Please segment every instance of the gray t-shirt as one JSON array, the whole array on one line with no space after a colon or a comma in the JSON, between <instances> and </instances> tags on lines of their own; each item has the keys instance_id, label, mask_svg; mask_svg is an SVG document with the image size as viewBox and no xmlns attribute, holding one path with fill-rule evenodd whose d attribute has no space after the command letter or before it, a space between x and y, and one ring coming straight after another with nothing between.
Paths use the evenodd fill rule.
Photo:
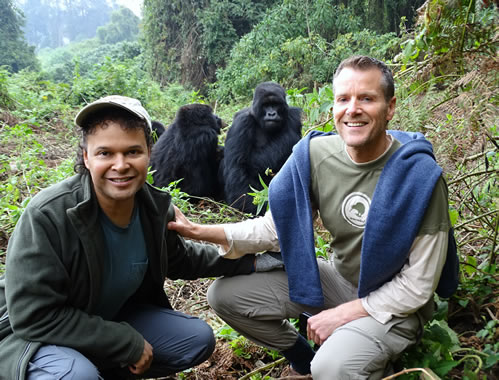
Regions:
<instances>
[{"instance_id":1,"label":"gray t-shirt","mask_svg":"<svg viewBox=\"0 0 499 380\"><path fill-rule=\"evenodd\" d=\"M124 228L117 226L101 211L99 216L106 240L106 246L102 249L103 259L103 279L100 297L95 309L95 314L99 315L108 320L113 319L130 296L134 294L140 286L143 280L148 267L148 260L147 251L139 215L137 207L132 216L130 224Z\"/></svg>"},{"instance_id":2,"label":"gray t-shirt","mask_svg":"<svg viewBox=\"0 0 499 380\"><path fill-rule=\"evenodd\" d=\"M311 195L312 202L318 209L324 225L331 234L335 265L341 275L355 286L357 286L359 277L362 240L366 221L375 188L384 166L393 154L402 144L395 139L388 150L380 157L367 163L357 164L347 154L343 140L338 135L313 138L310 143L311 181ZM448 231L450 224L447 207L447 191L445 183L442 178L437 183L418 234L433 234L439 231ZM393 223L403 223L404 221L393 220Z\"/></svg>"}]
</instances>

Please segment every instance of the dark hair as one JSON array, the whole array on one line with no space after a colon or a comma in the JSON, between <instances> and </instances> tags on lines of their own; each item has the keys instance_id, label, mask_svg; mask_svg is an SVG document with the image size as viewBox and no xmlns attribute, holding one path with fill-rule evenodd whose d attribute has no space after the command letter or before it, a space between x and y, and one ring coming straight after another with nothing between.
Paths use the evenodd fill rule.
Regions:
<instances>
[{"instance_id":1,"label":"dark hair","mask_svg":"<svg viewBox=\"0 0 499 380\"><path fill-rule=\"evenodd\" d=\"M151 131L146 121L141 119L135 115L123 109L117 108L104 108L88 116L79 129L80 140L76 155L76 161L74 167L74 172L82 174L88 173L88 170L85 165L83 157L83 153L87 148L87 137L93 133L97 127L107 128L109 122L115 122L119 124L123 130L143 129L145 135L147 147L151 148L153 143Z\"/></svg>"},{"instance_id":2,"label":"dark hair","mask_svg":"<svg viewBox=\"0 0 499 380\"><path fill-rule=\"evenodd\" d=\"M394 81L393 76L391 71L385 63L377 59L371 57L356 55L348 58L342 61L337 68L333 80L333 88L334 86L334 81L342 70L345 68L351 68L359 70L368 70L374 68L378 69L382 74L382 79L381 83L385 99L388 102L393 98L394 94Z\"/></svg>"}]
</instances>

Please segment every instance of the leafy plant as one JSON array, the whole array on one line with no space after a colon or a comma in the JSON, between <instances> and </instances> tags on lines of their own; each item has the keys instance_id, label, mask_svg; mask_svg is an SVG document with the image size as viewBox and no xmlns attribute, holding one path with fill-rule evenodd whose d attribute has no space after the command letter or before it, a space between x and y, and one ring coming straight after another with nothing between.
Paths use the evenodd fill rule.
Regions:
<instances>
[{"instance_id":1,"label":"leafy plant","mask_svg":"<svg viewBox=\"0 0 499 380\"><path fill-rule=\"evenodd\" d=\"M251 354L247 350L247 346L249 342L248 342L246 338L238 333L228 325L224 325L216 334L216 336L224 339L228 341L231 346L233 350L235 355L242 357L246 359L251 359Z\"/></svg>"},{"instance_id":2,"label":"leafy plant","mask_svg":"<svg viewBox=\"0 0 499 380\"><path fill-rule=\"evenodd\" d=\"M315 246L315 251L316 257L321 257L327 260L329 259L329 256L330 242L325 239L321 236L317 234Z\"/></svg>"},{"instance_id":3,"label":"leafy plant","mask_svg":"<svg viewBox=\"0 0 499 380\"><path fill-rule=\"evenodd\" d=\"M8 181L0 181L0 190L3 195L0 199L0 224L6 234L10 234L21 214L32 197L43 188L67 176L72 172L72 167L66 164L72 161L66 160L56 171L48 168L44 160L46 152L43 144L39 142L32 129L27 123L12 126L4 126L0 140L0 144L8 145L16 152L16 156L10 157L0 154L0 174L9 173Z\"/></svg>"},{"instance_id":4,"label":"leafy plant","mask_svg":"<svg viewBox=\"0 0 499 380\"><path fill-rule=\"evenodd\" d=\"M262 177L259 174L259 179L260 183L262 186L262 190L257 190L251 186L250 187L253 192L249 192L248 194L253 197L253 204L257 205L257 213L258 215L264 206L265 206L267 211L269 207L268 202L269 197L268 194L268 188L267 184L263 181ZM271 170L267 169L265 173L266 175L270 175Z\"/></svg>"},{"instance_id":5,"label":"leafy plant","mask_svg":"<svg viewBox=\"0 0 499 380\"><path fill-rule=\"evenodd\" d=\"M463 53L468 52L474 52L480 54L495 54L495 44L491 42L495 36L498 17L497 8L494 4L489 5L471 0L460 0L456 1L446 0L432 0L425 3L423 16L420 20L420 27L414 35L408 38L400 45L403 49L399 58L403 65L402 70L414 62L423 62L429 58L438 60L440 73L454 71L456 60L462 70L464 64Z\"/></svg>"}]
</instances>

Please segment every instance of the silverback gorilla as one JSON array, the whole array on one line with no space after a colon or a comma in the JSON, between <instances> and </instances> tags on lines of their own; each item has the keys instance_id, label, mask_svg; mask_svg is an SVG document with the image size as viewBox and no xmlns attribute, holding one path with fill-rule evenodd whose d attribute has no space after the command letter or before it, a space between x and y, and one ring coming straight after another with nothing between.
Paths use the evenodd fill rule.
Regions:
<instances>
[{"instance_id":1,"label":"silverback gorilla","mask_svg":"<svg viewBox=\"0 0 499 380\"><path fill-rule=\"evenodd\" d=\"M154 186L163 187L176 180L182 179L177 186L183 191L190 195L200 197L210 197L218 199L222 190L219 186L217 178L218 169L222 154L222 148L218 146L218 137L222 124L221 119L214 114L210 106L202 104L191 104L180 107L173 122L161 136L153 147L151 157L151 164L153 171Z\"/></svg>"},{"instance_id":2,"label":"silverback gorilla","mask_svg":"<svg viewBox=\"0 0 499 380\"><path fill-rule=\"evenodd\" d=\"M225 201L230 205L242 211L256 215L257 206L252 203L252 197L246 194L251 191L250 186L257 190L262 189L259 179L259 174L266 184L270 184L271 176L265 174L267 168L271 169L274 174L278 172L292 151L292 147L301 137L301 109L294 107L289 107L286 101L286 94L284 88L275 82L265 82L258 85L255 90L252 105L236 113L226 137L224 155L219 174L223 184ZM265 212L265 206L261 212Z\"/></svg>"}]
</instances>

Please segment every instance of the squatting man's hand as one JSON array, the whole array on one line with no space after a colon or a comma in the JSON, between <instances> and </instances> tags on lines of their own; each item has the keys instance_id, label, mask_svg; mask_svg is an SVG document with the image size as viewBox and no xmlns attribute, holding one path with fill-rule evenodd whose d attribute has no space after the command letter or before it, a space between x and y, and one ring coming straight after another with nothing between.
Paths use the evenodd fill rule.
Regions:
<instances>
[{"instance_id":1,"label":"squatting man's hand","mask_svg":"<svg viewBox=\"0 0 499 380\"><path fill-rule=\"evenodd\" d=\"M369 315L362 305L361 300L357 299L340 305L334 308L325 310L309 318L307 325L307 331L308 339L321 346L331 334L339 327L349 322Z\"/></svg>"},{"instance_id":2,"label":"squatting man's hand","mask_svg":"<svg viewBox=\"0 0 499 380\"><path fill-rule=\"evenodd\" d=\"M128 367L130 371L134 374L141 374L145 372L151 365L153 358L153 350L151 345L144 339L144 349L141 357L138 362L137 362L133 365L129 365Z\"/></svg>"}]
</instances>

